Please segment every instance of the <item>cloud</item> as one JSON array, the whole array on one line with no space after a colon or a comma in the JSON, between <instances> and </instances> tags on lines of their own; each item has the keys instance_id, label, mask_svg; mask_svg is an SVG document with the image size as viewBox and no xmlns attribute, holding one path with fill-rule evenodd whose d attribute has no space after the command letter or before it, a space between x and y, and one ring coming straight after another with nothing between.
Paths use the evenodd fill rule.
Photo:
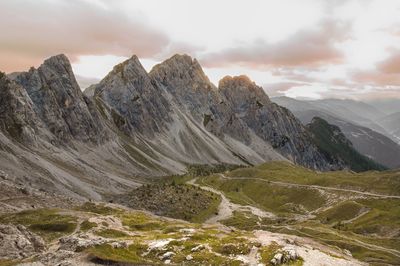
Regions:
<instances>
[{"instance_id":1,"label":"cloud","mask_svg":"<svg viewBox=\"0 0 400 266\"><path fill-rule=\"evenodd\" d=\"M46 1L4 0L0 2L1 15L0 20L0 30L1 34L0 43L0 67L4 71L13 71L25 69L32 65L37 65L45 58L55 54L66 53L73 62L81 55L97 55L112 54L118 56L129 56L136 54L143 58L151 57L160 53L170 44L170 40L163 32L152 26L142 17L133 14L129 17L119 9L105 2L101 5L93 1L75 0Z\"/></svg>"},{"instance_id":2,"label":"cloud","mask_svg":"<svg viewBox=\"0 0 400 266\"><path fill-rule=\"evenodd\" d=\"M96 84L101 80L97 78L91 78L78 75L75 75L75 77L82 91L83 90L87 88L91 85Z\"/></svg>"},{"instance_id":3,"label":"cloud","mask_svg":"<svg viewBox=\"0 0 400 266\"><path fill-rule=\"evenodd\" d=\"M289 67L304 66L311 67L342 62L344 57L341 51L336 48L334 44L347 40L350 36L350 23L331 20L325 20L313 29L306 29L299 31L288 38L276 43L269 43L263 40L257 40L252 43L231 48L206 55L200 61L207 67L219 67L233 65L237 64L253 68Z\"/></svg>"},{"instance_id":4,"label":"cloud","mask_svg":"<svg viewBox=\"0 0 400 266\"><path fill-rule=\"evenodd\" d=\"M400 50L392 50L391 55L385 60L377 64L377 68L382 72L390 74L396 74L400 75Z\"/></svg>"},{"instance_id":5,"label":"cloud","mask_svg":"<svg viewBox=\"0 0 400 266\"><path fill-rule=\"evenodd\" d=\"M394 50L392 49L389 57L382 61L377 63L375 69L366 71L354 71L351 76L353 81L363 84L374 86L400 86L400 50ZM400 91L397 92L400 93Z\"/></svg>"},{"instance_id":6,"label":"cloud","mask_svg":"<svg viewBox=\"0 0 400 266\"><path fill-rule=\"evenodd\" d=\"M266 92L270 97L283 96L285 95L285 92L289 91L292 87L307 85L307 83L295 82L291 82L287 81L289 82L281 82L265 84L264 83L263 87Z\"/></svg>"}]
</instances>

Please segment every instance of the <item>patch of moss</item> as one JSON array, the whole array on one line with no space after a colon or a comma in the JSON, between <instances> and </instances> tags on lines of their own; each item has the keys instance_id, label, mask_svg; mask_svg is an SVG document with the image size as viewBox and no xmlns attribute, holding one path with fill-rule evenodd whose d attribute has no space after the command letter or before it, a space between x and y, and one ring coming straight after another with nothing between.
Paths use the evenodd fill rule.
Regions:
<instances>
[{"instance_id":1,"label":"patch of moss","mask_svg":"<svg viewBox=\"0 0 400 266\"><path fill-rule=\"evenodd\" d=\"M17 213L0 216L0 223L21 224L28 227L31 230L44 238L45 240L50 241L64 235L72 233L75 229L77 225L75 217L67 215L58 214L57 210L47 209L39 209L37 210L32 210L24 211Z\"/></svg>"},{"instance_id":2,"label":"patch of moss","mask_svg":"<svg viewBox=\"0 0 400 266\"><path fill-rule=\"evenodd\" d=\"M279 245L275 242L274 242L268 246L262 246L259 250L261 257L261 262L266 264L268 265L273 258L276 253L281 247L280 245Z\"/></svg>"},{"instance_id":3,"label":"patch of moss","mask_svg":"<svg viewBox=\"0 0 400 266\"><path fill-rule=\"evenodd\" d=\"M137 264L142 263L148 265L149 261L146 260L140 256L146 249L147 247L143 245L137 243L132 245L125 249L123 248L114 248L108 244L104 245L96 246L91 248L86 251L89 257L92 262L101 264L106 265L111 265L121 263Z\"/></svg>"},{"instance_id":4,"label":"patch of moss","mask_svg":"<svg viewBox=\"0 0 400 266\"><path fill-rule=\"evenodd\" d=\"M363 205L353 201L345 201L347 202L342 202L335 206L319 214L318 217L322 222L326 223L330 223L342 221L349 220L355 217L359 214L363 207Z\"/></svg>"},{"instance_id":5,"label":"patch of moss","mask_svg":"<svg viewBox=\"0 0 400 266\"><path fill-rule=\"evenodd\" d=\"M91 222L90 222L87 220L86 220L82 222L80 226L81 231L86 232L95 227L97 227L97 223Z\"/></svg>"},{"instance_id":6,"label":"patch of moss","mask_svg":"<svg viewBox=\"0 0 400 266\"><path fill-rule=\"evenodd\" d=\"M211 115L207 114L204 114L203 124L205 128L207 125L212 119Z\"/></svg>"},{"instance_id":7,"label":"patch of moss","mask_svg":"<svg viewBox=\"0 0 400 266\"><path fill-rule=\"evenodd\" d=\"M96 234L98 235L107 238L123 238L129 236L129 235L124 232L118 230L110 229L104 229L100 231L97 231Z\"/></svg>"},{"instance_id":8,"label":"patch of moss","mask_svg":"<svg viewBox=\"0 0 400 266\"><path fill-rule=\"evenodd\" d=\"M160 230L166 228L169 224L163 221L149 216L149 215L139 212L131 212L129 213L123 213L125 214L119 216L124 226L128 226L131 230L136 231L145 231Z\"/></svg>"},{"instance_id":9,"label":"patch of moss","mask_svg":"<svg viewBox=\"0 0 400 266\"><path fill-rule=\"evenodd\" d=\"M251 249L252 246L250 242L246 239L245 238L228 236L220 239L218 239L211 244L213 251L223 255L245 255L249 253Z\"/></svg>"}]
</instances>

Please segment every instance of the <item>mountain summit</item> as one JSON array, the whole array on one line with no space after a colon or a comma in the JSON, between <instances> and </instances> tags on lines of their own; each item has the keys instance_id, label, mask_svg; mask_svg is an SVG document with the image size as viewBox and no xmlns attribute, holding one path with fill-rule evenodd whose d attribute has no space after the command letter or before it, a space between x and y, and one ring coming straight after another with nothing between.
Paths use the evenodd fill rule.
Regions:
<instances>
[{"instance_id":1,"label":"mountain summit","mask_svg":"<svg viewBox=\"0 0 400 266\"><path fill-rule=\"evenodd\" d=\"M0 160L0 165L7 169L17 169L16 163L25 166L16 171L17 177L27 179L35 186L65 190L70 194L93 198L100 197L103 193L120 192L135 185L137 181L148 176L158 176L185 172L187 166L195 164L222 164L251 165L273 160L285 160L311 168L321 170L337 169L339 165L332 165L313 143L307 130L288 110L272 103L262 88L245 76L223 78L217 87L210 82L197 60L187 55L176 55L155 66L148 74L135 55L118 65L102 80L90 88L94 96L88 97L82 93L77 83L68 59L64 54L48 58L38 69L31 68L28 72L16 73L2 78L1 91L5 95L1 99L8 108L1 108L2 148L23 144L25 151L19 160L10 164L10 160Z\"/></svg>"}]
</instances>

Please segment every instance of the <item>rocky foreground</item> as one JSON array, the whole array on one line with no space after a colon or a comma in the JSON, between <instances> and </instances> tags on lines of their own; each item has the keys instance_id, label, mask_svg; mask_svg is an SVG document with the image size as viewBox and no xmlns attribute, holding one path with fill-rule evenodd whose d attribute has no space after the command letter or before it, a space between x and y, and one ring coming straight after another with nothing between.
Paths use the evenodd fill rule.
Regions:
<instances>
[{"instance_id":1,"label":"rocky foreground","mask_svg":"<svg viewBox=\"0 0 400 266\"><path fill-rule=\"evenodd\" d=\"M362 265L346 254L303 238L260 231L249 232L239 231L218 225L203 225L187 223L180 220L174 220L158 217L142 212L101 205L87 204L73 210L40 210L40 215L58 217L53 222L53 228L35 225L0 225L0 238L4 240L0 244L0 256L4 259L0 263L8 265L62 265L147 265L162 264L209 265L278 265L290 263L290 265ZM62 227L58 220L62 221L67 217L72 220L68 223L73 224L73 230L53 236L57 230L57 226ZM27 219L32 215L37 215L33 211L13 215ZM28 228L34 228L37 233L32 233Z\"/></svg>"},{"instance_id":2,"label":"rocky foreground","mask_svg":"<svg viewBox=\"0 0 400 266\"><path fill-rule=\"evenodd\" d=\"M9 198L14 198L15 209L1 208L0 223L0 265L155 265L159 264L186 265L322 265L363 265L344 251L324 246L309 239L300 237L268 232L263 230L243 231L217 223L205 224L191 223L180 220L162 217L110 203L71 202L67 208L66 202L54 195L51 205L39 205L49 196L33 189L25 191L23 187L12 187L10 183L1 182L2 193L8 191ZM29 203L36 202L36 206Z\"/></svg>"}]
</instances>

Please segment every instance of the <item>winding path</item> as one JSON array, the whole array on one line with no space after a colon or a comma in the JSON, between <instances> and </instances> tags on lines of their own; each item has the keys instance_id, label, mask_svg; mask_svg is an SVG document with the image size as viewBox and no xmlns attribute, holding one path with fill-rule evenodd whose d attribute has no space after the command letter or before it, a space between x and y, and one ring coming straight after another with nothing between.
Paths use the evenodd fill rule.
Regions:
<instances>
[{"instance_id":1,"label":"winding path","mask_svg":"<svg viewBox=\"0 0 400 266\"><path fill-rule=\"evenodd\" d=\"M345 192L354 193L362 195L371 197L384 198L400 199L400 196L390 195L379 194L375 193L358 191L359 190L346 189L333 187L329 187L316 185L309 185L293 183L278 181L272 181L260 178L240 177L228 177L222 174L219 174L220 177L224 179L239 180L255 180L268 183L277 185L293 187L310 188L316 189L329 190Z\"/></svg>"},{"instance_id":2,"label":"winding path","mask_svg":"<svg viewBox=\"0 0 400 266\"><path fill-rule=\"evenodd\" d=\"M220 191L208 186L202 186L195 183L198 178L194 178L187 182L188 184L199 187L204 190L212 192L221 196L221 202L218 208L218 214L214 215L204 222L207 223L216 223L223 220L230 218L233 214L234 211L250 211L254 215L261 218L272 218L276 216L271 213L267 212L255 207L247 205L241 205L233 203Z\"/></svg>"}]
</instances>

